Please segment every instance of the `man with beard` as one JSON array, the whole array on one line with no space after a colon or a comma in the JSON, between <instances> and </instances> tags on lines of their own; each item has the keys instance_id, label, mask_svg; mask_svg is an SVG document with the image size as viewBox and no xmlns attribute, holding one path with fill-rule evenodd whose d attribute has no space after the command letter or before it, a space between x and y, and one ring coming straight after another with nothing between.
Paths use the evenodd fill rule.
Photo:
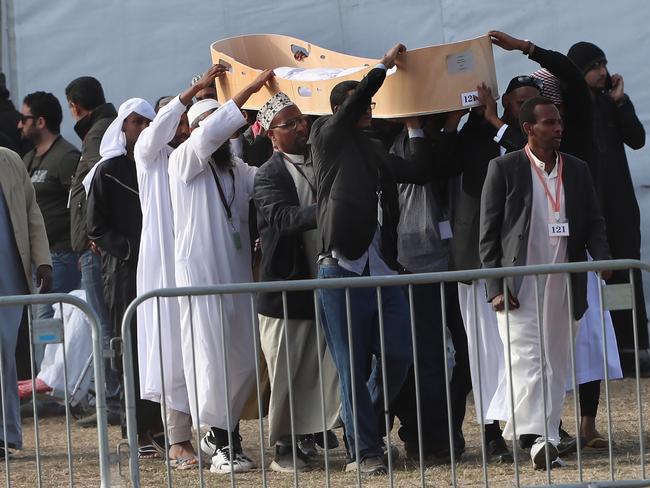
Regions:
<instances>
[{"instance_id":1,"label":"man with beard","mask_svg":"<svg viewBox=\"0 0 650 488\"><path fill-rule=\"evenodd\" d=\"M54 283L51 291L55 293L67 293L78 288L80 283L80 275L77 264L77 255L72 250L70 242L70 214L67 207L68 195L72 177L78 164L80 152L74 146L60 135L60 124L62 120L62 111L60 103L53 94L44 92L34 92L25 97L22 108L21 119L18 125L23 139L32 143L35 148L22 157L36 192L36 198L46 226L52 259ZM34 305L35 318L51 318L55 313L51 305Z\"/></svg>"},{"instance_id":2,"label":"man with beard","mask_svg":"<svg viewBox=\"0 0 650 488\"><path fill-rule=\"evenodd\" d=\"M143 220L137 271L137 294L141 295L153 289L175 287L174 254L174 238L168 172L169 154L188 138L190 133L186 110L194 95L205 86L213 85L215 77L225 72L223 67L215 65L203 75L201 79L177 97L165 97L159 101L157 115L149 126L140 134L134 150ZM182 360L179 307L177 299L147 300L138 307L138 355L141 391L141 398L162 404L161 349L164 370L166 415L170 449L169 456L180 469L194 466L198 464L191 442L191 421Z\"/></svg>"},{"instance_id":3,"label":"man with beard","mask_svg":"<svg viewBox=\"0 0 650 488\"><path fill-rule=\"evenodd\" d=\"M588 42L578 42L571 47L567 54L581 72L589 88L592 104L595 141L595 162L601 177L597 189L604 213L608 240L614 259L640 259L641 236L640 223L640 212L625 151L625 144L636 151L645 145L645 130L637 115L633 104L624 89L624 78L619 74L609 75L605 53L597 46ZM633 377L635 373L634 352L634 337L631 310L618 310L611 313L621 358L624 375ZM648 348L647 314L640 271L634 271L636 313L638 320L638 348L643 350ZM629 283L629 271L616 271L610 283ZM645 356L641 361L641 376L650 377L650 362Z\"/></svg>"},{"instance_id":4,"label":"man with beard","mask_svg":"<svg viewBox=\"0 0 650 488\"><path fill-rule=\"evenodd\" d=\"M113 336L120 336L122 318L127 307L136 297L136 272L142 223L134 150L136 142L140 134L155 116L153 109L144 99L132 98L123 103L119 108L117 117L108 127L101 142L100 151L102 158L90 171L83 181L88 197L86 219L87 217L88 238L96 244L101 253L104 294ZM162 430L159 405L145 400L136 400L136 414L141 457L157 457L157 453L151 438ZM138 390L137 361L134 365L135 371L136 393ZM133 340L133 356L137 357L137 341ZM132 337L136 337L136 323L131 323Z\"/></svg>"},{"instance_id":5,"label":"man with beard","mask_svg":"<svg viewBox=\"0 0 650 488\"><path fill-rule=\"evenodd\" d=\"M190 286L253 281L248 217L254 179L257 169L231 156L228 138L245 123L240 107L274 75L269 69L222 106L215 100L207 99L198 102L187 112L192 135L171 154L169 161L169 178L175 236L175 274L177 286ZM191 400L190 408L195 429L206 425L211 428L201 442L201 449L212 457L211 472L222 473L251 470L255 465L243 452L239 435L238 419L255 383L254 350L251 303L248 295L204 296L180 300L183 359L189 398L198 398L198 406ZM229 375L224 381L226 362Z\"/></svg>"},{"instance_id":6,"label":"man with beard","mask_svg":"<svg viewBox=\"0 0 650 488\"><path fill-rule=\"evenodd\" d=\"M315 454L315 446L308 450L304 448L314 438L311 434L323 430L323 415L327 430L337 425L340 403L337 372L322 332L316 328L313 295L311 291L286 292L287 316L285 321L282 293L258 293L257 307L260 329L260 342L268 367L271 389L269 409L269 440L271 445L275 444L275 457L269 468L282 472L305 471L311 468L309 454ZM315 177L307 140L309 133L309 121L285 93L277 93L262 106L257 118L276 148L272 157L260 168L255 179L255 201L259 215L258 222L262 246L261 281L312 279L317 275L318 235L316 224L316 196ZM322 368L324 413L320 404L319 360ZM292 433L297 437L296 466L293 462ZM294 423L292 432L289 413L293 413ZM293 405L290 404L289 387L293 393ZM289 366L285 354L290 356ZM327 440L332 443L331 433Z\"/></svg>"}]
</instances>

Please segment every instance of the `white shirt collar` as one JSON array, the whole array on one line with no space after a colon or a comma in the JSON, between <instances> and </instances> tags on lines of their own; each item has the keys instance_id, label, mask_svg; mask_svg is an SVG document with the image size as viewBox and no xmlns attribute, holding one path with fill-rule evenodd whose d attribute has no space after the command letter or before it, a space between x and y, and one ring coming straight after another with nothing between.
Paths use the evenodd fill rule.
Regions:
<instances>
[{"instance_id":1,"label":"white shirt collar","mask_svg":"<svg viewBox=\"0 0 650 488\"><path fill-rule=\"evenodd\" d=\"M303 155L284 153L283 152L284 155L291 163L296 164L304 164L305 156Z\"/></svg>"},{"instance_id":2,"label":"white shirt collar","mask_svg":"<svg viewBox=\"0 0 650 488\"><path fill-rule=\"evenodd\" d=\"M530 154L533 160L534 164L538 167L544 172L546 173L546 163L545 163L535 156L535 155L532 151L528 145L529 154ZM549 175L548 173L548 178L553 178L557 176L559 154L556 150L555 157L555 165L553 169Z\"/></svg>"}]
</instances>

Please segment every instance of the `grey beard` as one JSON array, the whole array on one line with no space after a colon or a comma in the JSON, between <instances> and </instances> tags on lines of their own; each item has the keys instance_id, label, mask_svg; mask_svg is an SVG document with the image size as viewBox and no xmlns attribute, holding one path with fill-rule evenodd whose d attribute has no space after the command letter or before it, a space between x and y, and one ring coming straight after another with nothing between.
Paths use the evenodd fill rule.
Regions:
<instances>
[{"instance_id":1,"label":"grey beard","mask_svg":"<svg viewBox=\"0 0 650 488\"><path fill-rule=\"evenodd\" d=\"M228 140L214 152L213 152L211 157L215 164L219 168L226 168L232 165L231 155L230 150L230 144L229 140Z\"/></svg>"}]
</instances>

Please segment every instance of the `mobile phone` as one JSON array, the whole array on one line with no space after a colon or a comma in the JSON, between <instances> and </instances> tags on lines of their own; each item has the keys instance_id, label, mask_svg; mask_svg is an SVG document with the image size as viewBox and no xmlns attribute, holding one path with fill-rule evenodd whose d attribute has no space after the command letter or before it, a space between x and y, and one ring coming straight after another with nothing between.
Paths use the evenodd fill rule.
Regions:
<instances>
[{"instance_id":1,"label":"mobile phone","mask_svg":"<svg viewBox=\"0 0 650 488\"><path fill-rule=\"evenodd\" d=\"M610 76L609 71L606 76L605 87L605 91L610 91L613 87L611 75Z\"/></svg>"}]
</instances>

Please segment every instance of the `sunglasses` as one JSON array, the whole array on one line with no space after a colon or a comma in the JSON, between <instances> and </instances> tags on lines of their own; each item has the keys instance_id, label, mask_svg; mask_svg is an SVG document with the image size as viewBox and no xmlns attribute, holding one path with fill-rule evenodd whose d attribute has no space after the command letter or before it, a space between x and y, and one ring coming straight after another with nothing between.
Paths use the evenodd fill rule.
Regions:
<instances>
[{"instance_id":1,"label":"sunglasses","mask_svg":"<svg viewBox=\"0 0 650 488\"><path fill-rule=\"evenodd\" d=\"M20 120L23 124L27 122L27 120L31 119L35 119L38 118L37 116L20 114Z\"/></svg>"}]
</instances>

